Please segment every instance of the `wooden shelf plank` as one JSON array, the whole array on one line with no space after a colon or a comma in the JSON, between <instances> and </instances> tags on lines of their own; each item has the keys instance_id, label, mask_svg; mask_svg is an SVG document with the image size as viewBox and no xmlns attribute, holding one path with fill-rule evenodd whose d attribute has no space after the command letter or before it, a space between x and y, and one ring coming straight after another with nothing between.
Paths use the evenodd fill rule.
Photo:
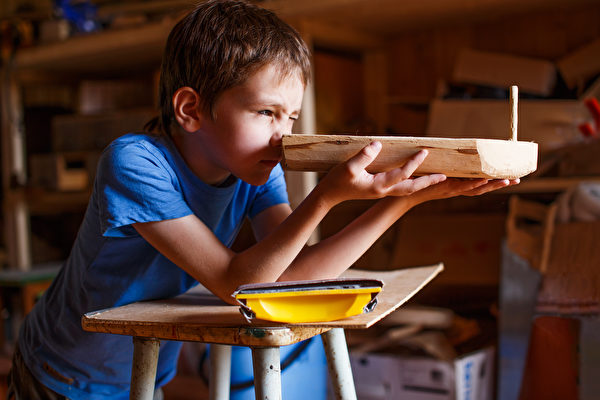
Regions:
<instances>
[{"instance_id":1,"label":"wooden shelf plank","mask_svg":"<svg viewBox=\"0 0 600 400\"><path fill-rule=\"evenodd\" d=\"M176 21L170 17L158 23L149 24L134 28L102 32L83 36L74 37L62 42L55 43L20 50L16 55L14 63L18 72L34 70L68 72L101 72L131 70L152 65L159 66L165 41L171 29Z\"/></svg>"},{"instance_id":2,"label":"wooden shelf plank","mask_svg":"<svg viewBox=\"0 0 600 400\"><path fill-rule=\"evenodd\" d=\"M26 204L29 215L52 215L64 212L70 212L85 211L91 194L91 187L87 190L66 192L52 191L36 188L23 188L19 189L14 189L9 193L7 193L5 200L6 206L13 207L17 204Z\"/></svg>"},{"instance_id":3,"label":"wooden shelf plank","mask_svg":"<svg viewBox=\"0 0 600 400\"><path fill-rule=\"evenodd\" d=\"M565 191L574 186L581 183L586 182L600 183L600 176L589 176L587 177L563 177L541 178L524 179L519 185L504 188L497 191L497 193L556 193Z\"/></svg>"}]
</instances>

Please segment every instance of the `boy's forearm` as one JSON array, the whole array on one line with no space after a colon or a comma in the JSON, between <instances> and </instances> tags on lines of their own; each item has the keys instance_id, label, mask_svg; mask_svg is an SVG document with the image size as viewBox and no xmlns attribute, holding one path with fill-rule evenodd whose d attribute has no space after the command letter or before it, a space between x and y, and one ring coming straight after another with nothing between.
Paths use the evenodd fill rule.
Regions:
<instances>
[{"instance_id":1,"label":"boy's forearm","mask_svg":"<svg viewBox=\"0 0 600 400\"><path fill-rule=\"evenodd\" d=\"M297 256L321 221L335 204L327 199L317 188L307 196L305 200L273 231L266 237L248 249L236 255L232 261L231 270L233 276L244 277L245 283L276 281ZM305 277L301 279L310 279L310 277Z\"/></svg>"},{"instance_id":2,"label":"boy's forearm","mask_svg":"<svg viewBox=\"0 0 600 400\"><path fill-rule=\"evenodd\" d=\"M280 280L316 279L334 278L338 276L349 267L369 249L372 244L404 214L416 204L411 197L389 197L379 201L336 234L314 245L304 249L289 268L281 275Z\"/></svg>"}]
</instances>

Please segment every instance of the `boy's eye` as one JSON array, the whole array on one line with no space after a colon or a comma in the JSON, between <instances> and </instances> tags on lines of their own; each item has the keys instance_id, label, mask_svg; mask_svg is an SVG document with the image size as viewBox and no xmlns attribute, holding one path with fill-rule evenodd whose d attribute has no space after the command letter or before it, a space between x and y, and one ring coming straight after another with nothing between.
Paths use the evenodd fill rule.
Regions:
<instances>
[{"instance_id":1,"label":"boy's eye","mask_svg":"<svg viewBox=\"0 0 600 400\"><path fill-rule=\"evenodd\" d=\"M263 110L259 111L259 114L267 116L271 116L273 115L273 111L269 110Z\"/></svg>"}]
</instances>

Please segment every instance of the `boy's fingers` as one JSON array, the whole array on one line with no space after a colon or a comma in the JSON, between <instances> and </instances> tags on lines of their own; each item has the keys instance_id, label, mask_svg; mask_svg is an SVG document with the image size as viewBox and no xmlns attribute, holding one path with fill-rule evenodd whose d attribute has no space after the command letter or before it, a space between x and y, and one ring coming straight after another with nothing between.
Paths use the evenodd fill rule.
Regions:
<instances>
[{"instance_id":1,"label":"boy's fingers","mask_svg":"<svg viewBox=\"0 0 600 400\"><path fill-rule=\"evenodd\" d=\"M381 142L375 141L365 147L358 153L347 161L348 167L352 170L360 170L364 169L373 162L381 150L382 146Z\"/></svg>"},{"instance_id":2,"label":"boy's fingers","mask_svg":"<svg viewBox=\"0 0 600 400\"><path fill-rule=\"evenodd\" d=\"M484 194L488 192L496 190L514 184L508 180L493 180L484 185L479 186L467 192L466 195L474 196Z\"/></svg>"},{"instance_id":3,"label":"boy's fingers","mask_svg":"<svg viewBox=\"0 0 600 400\"><path fill-rule=\"evenodd\" d=\"M446 176L442 174L431 174L412 179L402 180L404 181L399 182L388 188L388 195L405 195L413 193L417 191L422 190L428 187L442 182L446 180Z\"/></svg>"},{"instance_id":4,"label":"boy's fingers","mask_svg":"<svg viewBox=\"0 0 600 400\"><path fill-rule=\"evenodd\" d=\"M418 191L424 189L428 187L442 182L446 180L446 176L442 174L433 174L429 175L423 176L417 178L413 180L413 190Z\"/></svg>"},{"instance_id":5,"label":"boy's fingers","mask_svg":"<svg viewBox=\"0 0 600 400\"><path fill-rule=\"evenodd\" d=\"M428 150L422 150L410 158L407 162L401 169L404 170L407 175L407 178L411 176L415 171L422 163L428 155Z\"/></svg>"},{"instance_id":6,"label":"boy's fingers","mask_svg":"<svg viewBox=\"0 0 600 400\"><path fill-rule=\"evenodd\" d=\"M384 187L390 187L398 183L409 178L422 163L429 153L425 150L421 150L416 154L411 157L402 167L396 168L385 173L381 175L382 177L382 183Z\"/></svg>"}]
</instances>

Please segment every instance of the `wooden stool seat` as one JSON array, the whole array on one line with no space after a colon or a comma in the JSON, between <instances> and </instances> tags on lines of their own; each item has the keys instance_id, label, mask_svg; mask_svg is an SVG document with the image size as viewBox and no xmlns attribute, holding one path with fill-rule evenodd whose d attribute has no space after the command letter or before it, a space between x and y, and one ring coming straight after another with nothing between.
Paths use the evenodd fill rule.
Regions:
<instances>
[{"instance_id":1,"label":"wooden stool seat","mask_svg":"<svg viewBox=\"0 0 600 400\"><path fill-rule=\"evenodd\" d=\"M296 343L322 334L334 391L338 399L356 399L346 343L343 329L367 329L403 304L441 271L444 266L439 265L383 272L350 270L343 276L382 279L385 287L378 297L378 304L374 311L337 321L323 323L281 324L265 321L247 321L239 311L239 307L226 304L202 288L192 290L172 299L141 302L85 314L82 319L82 326L86 331L128 335L134 338L134 351L130 399L152 400L160 340L193 341L216 344L211 352L211 372L210 399L229 399L230 345L247 346L252 349L256 399L281 399L279 347Z\"/></svg>"}]
</instances>

